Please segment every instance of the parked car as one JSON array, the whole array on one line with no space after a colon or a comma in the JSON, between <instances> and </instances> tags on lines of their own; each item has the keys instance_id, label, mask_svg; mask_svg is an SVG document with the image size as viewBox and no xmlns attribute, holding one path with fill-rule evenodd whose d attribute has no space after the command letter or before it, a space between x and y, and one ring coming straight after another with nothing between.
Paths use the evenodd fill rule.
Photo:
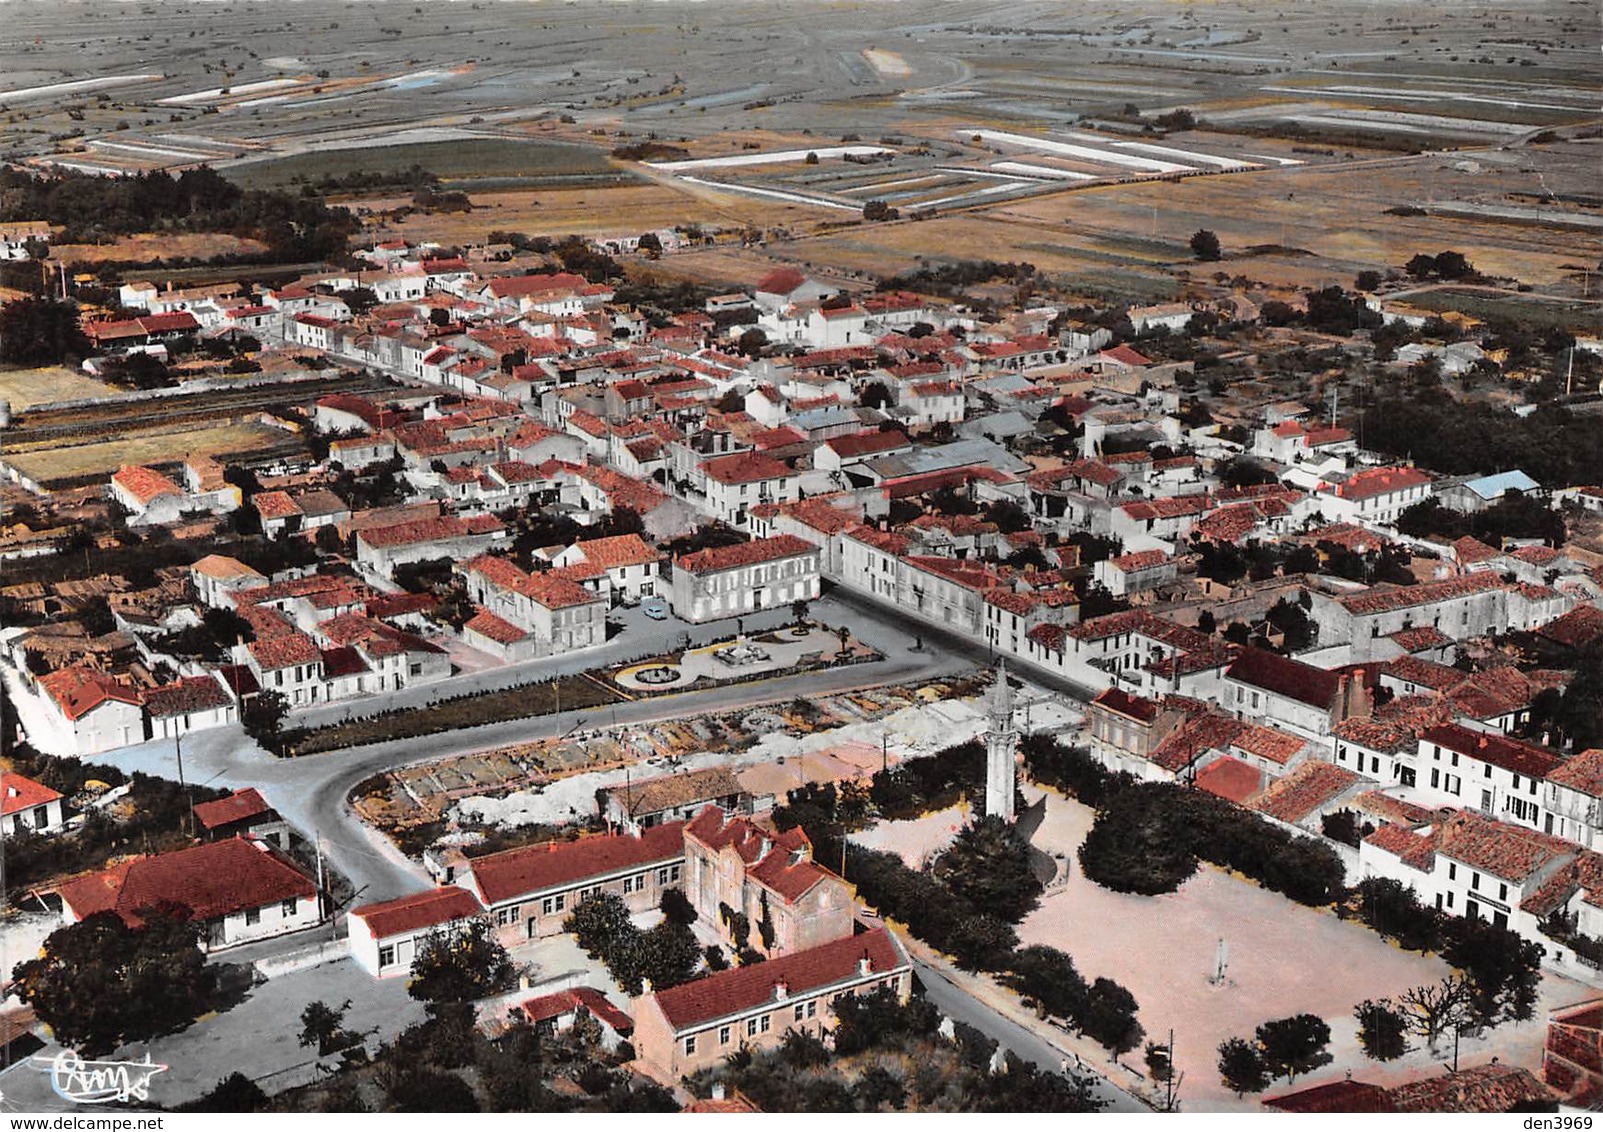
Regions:
<instances>
[{"instance_id":1,"label":"parked car","mask_svg":"<svg viewBox=\"0 0 1603 1132\"><path fill-rule=\"evenodd\" d=\"M662 598L646 598L641 604L642 610L647 617L656 620L665 620L670 612L667 604Z\"/></svg>"}]
</instances>

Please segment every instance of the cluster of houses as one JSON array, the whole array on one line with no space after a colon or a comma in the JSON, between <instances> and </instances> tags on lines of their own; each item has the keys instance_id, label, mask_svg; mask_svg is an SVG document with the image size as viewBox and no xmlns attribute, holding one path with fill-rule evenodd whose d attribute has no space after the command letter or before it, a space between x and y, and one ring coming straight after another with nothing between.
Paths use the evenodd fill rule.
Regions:
<instances>
[{"instance_id":1,"label":"cluster of houses","mask_svg":"<svg viewBox=\"0 0 1603 1132\"><path fill-rule=\"evenodd\" d=\"M184 293L131 282L120 301L144 315L85 327L104 351L156 350L175 336L253 335L269 350L389 376L385 393L324 395L299 420L324 457L236 474L209 457L118 470L106 487L126 525L209 541L189 566L159 570L153 585L32 584L2 595L39 613L40 624L0 632L0 652L29 737L52 752L81 755L236 722L249 697L271 690L294 711L450 679L462 649L490 664L520 664L599 647L620 604L698 624L793 607L835 586L891 612L913 638L934 629L977 643L1024 671L1088 689L1084 742L1105 766L1142 779L1189 782L1338 849L1352 878L1392 876L1444 911L1482 917L1541 941L1562 969L1586 962L1566 939L1603 934L1603 750L1563 751L1530 726L1585 651L1603 644L1603 557L1575 543L1436 541L1402 534L1401 514L1427 500L1468 515L1515 495L1603 510L1603 488L1540 486L1518 469L1451 479L1365 451L1350 432L1303 405L1237 395L1200 427L1185 405L1190 363L1163 363L1052 306L989 317L917 294L841 292L786 267L675 317L649 319L582 275L493 264L393 241L361 254L371 269L318 275L256 294L235 286ZM708 944L752 947L767 959L620 1002L593 988L563 988L520 1005L537 1026L564 1027L584 1010L665 1082L793 1030L827 1028L838 995L911 988L910 963L892 936L859 920L851 886L814 860L805 838L754 821L738 792L692 778L601 801L616 832L434 863L438 888L349 913L350 954L375 977L406 972L424 938L482 918L509 945L553 936L585 897L613 892L642 917L673 887L685 892ZM152 895L187 890L214 947L300 929L325 912L260 796L217 804L203 845L123 864L59 890L70 919L107 909L133 919ZM2 832L59 829L65 820L53 791L8 773ZM1198 569L1209 555L1268 546L1294 552L1301 565L1224 584ZM310 543L317 563L262 573L230 541L225 522L268 544ZM1184 333L1199 310L1172 303L1125 312L1135 332ZM209 662L178 655L168 642L222 622L240 630ZM114 631L71 634L53 621L91 598L108 602ZM533 549L518 537L526 519L567 520L581 535ZM1332 564L1384 556L1393 580L1364 585ZM431 570L458 594L466 616L443 617ZM1222 473L1245 458L1265 473L1247 485ZM1287 648L1285 610L1306 634ZM763 925L737 945L734 925Z\"/></svg>"}]
</instances>

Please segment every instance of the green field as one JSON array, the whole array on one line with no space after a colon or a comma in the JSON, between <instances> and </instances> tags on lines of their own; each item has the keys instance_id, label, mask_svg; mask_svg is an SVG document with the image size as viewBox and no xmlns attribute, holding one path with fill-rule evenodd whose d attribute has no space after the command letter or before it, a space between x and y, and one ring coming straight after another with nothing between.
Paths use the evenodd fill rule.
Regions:
<instances>
[{"instance_id":1,"label":"green field","mask_svg":"<svg viewBox=\"0 0 1603 1132\"><path fill-rule=\"evenodd\" d=\"M403 174L416 165L436 175L448 187L454 182L490 179L536 185L577 178L629 180L634 178L612 164L601 150L566 142L483 139L470 141L443 141L310 152L230 167L223 172L234 182L253 188L277 188L306 183L316 184L326 177L343 178L355 172L370 174Z\"/></svg>"}]
</instances>

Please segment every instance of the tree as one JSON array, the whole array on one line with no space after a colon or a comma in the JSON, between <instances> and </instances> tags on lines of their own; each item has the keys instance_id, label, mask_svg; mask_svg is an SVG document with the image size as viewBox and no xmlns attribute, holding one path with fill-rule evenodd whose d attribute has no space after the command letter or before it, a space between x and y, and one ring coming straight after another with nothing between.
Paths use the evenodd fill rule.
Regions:
<instances>
[{"instance_id":1,"label":"tree","mask_svg":"<svg viewBox=\"0 0 1603 1132\"><path fill-rule=\"evenodd\" d=\"M476 1001L507 987L514 977L514 968L506 949L495 938L487 920L475 919L462 929L431 932L421 943L411 968L408 992L411 997L435 1006Z\"/></svg>"},{"instance_id":2,"label":"tree","mask_svg":"<svg viewBox=\"0 0 1603 1132\"><path fill-rule=\"evenodd\" d=\"M743 332L739 338L736 347L740 353L748 357L758 357L768 344L768 337L762 329L756 327L752 327Z\"/></svg>"},{"instance_id":3,"label":"tree","mask_svg":"<svg viewBox=\"0 0 1603 1132\"><path fill-rule=\"evenodd\" d=\"M614 893L606 892L584 897L564 921L563 929L575 935L577 943L593 958L601 958L634 930L628 909L621 897Z\"/></svg>"},{"instance_id":4,"label":"tree","mask_svg":"<svg viewBox=\"0 0 1603 1132\"><path fill-rule=\"evenodd\" d=\"M1541 947L1507 929L1473 917L1455 917L1446 922L1441 953L1446 961L1463 972L1467 980L1468 1006L1475 1022L1489 1026L1505 1020L1523 1021L1530 1018L1534 1011L1540 979Z\"/></svg>"},{"instance_id":5,"label":"tree","mask_svg":"<svg viewBox=\"0 0 1603 1132\"><path fill-rule=\"evenodd\" d=\"M1436 985L1421 985L1404 992L1396 1001L1395 1006L1404 1017L1410 1033L1423 1039L1433 1053L1440 1038L1448 1031L1462 1028L1470 1018L1468 982L1461 975L1445 977Z\"/></svg>"},{"instance_id":6,"label":"tree","mask_svg":"<svg viewBox=\"0 0 1603 1132\"><path fill-rule=\"evenodd\" d=\"M349 1037L343 1029L344 1018L351 1005L351 1000L347 999L339 1007L332 1007L320 1000L309 1003L301 1012L302 1029L298 1039L301 1046L316 1048L320 1057L342 1048L349 1043Z\"/></svg>"},{"instance_id":7,"label":"tree","mask_svg":"<svg viewBox=\"0 0 1603 1132\"><path fill-rule=\"evenodd\" d=\"M810 151L805 155L804 162L805 165L818 165L820 160L818 154Z\"/></svg>"},{"instance_id":8,"label":"tree","mask_svg":"<svg viewBox=\"0 0 1603 1132\"><path fill-rule=\"evenodd\" d=\"M655 989L665 989L687 981L693 976L702 956L701 947L688 926L665 920L640 935L636 946L638 978L650 981Z\"/></svg>"},{"instance_id":9,"label":"tree","mask_svg":"<svg viewBox=\"0 0 1603 1132\"><path fill-rule=\"evenodd\" d=\"M1294 1081L1297 1075L1306 1073L1332 1061L1327 1049L1330 1038L1330 1027L1316 1015L1304 1013L1296 1016L1265 1022L1258 1027L1255 1035L1262 1052L1262 1059L1266 1070L1276 1077L1285 1076Z\"/></svg>"},{"instance_id":10,"label":"tree","mask_svg":"<svg viewBox=\"0 0 1603 1132\"><path fill-rule=\"evenodd\" d=\"M1222 255L1221 244L1216 234L1212 230L1202 229L1194 233L1190 239L1190 247L1197 259L1206 262L1218 261Z\"/></svg>"},{"instance_id":11,"label":"tree","mask_svg":"<svg viewBox=\"0 0 1603 1132\"><path fill-rule=\"evenodd\" d=\"M264 1110L269 1099L257 1083L241 1072L235 1071L219 1081L210 1091L195 1100L180 1106L180 1111L218 1113L250 1113Z\"/></svg>"},{"instance_id":12,"label":"tree","mask_svg":"<svg viewBox=\"0 0 1603 1132\"><path fill-rule=\"evenodd\" d=\"M361 286L344 291L339 295L353 315L361 315L366 313L379 303L378 297L371 288Z\"/></svg>"},{"instance_id":13,"label":"tree","mask_svg":"<svg viewBox=\"0 0 1603 1132\"><path fill-rule=\"evenodd\" d=\"M1034 999L1042 1013L1073 1020L1079 1019L1085 1007L1088 988L1069 955L1051 946L1034 945L1016 951L1009 962L1009 970L1000 978L1003 983L1028 998Z\"/></svg>"},{"instance_id":14,"label":"tree","mask_svg":"<svg viewBox=\"0 0 1603 1132\"><path fill-rule=\"evenodd\" d=\"M1218 1047L1218 1067L1223 1083L1235 1092L1239 1098L1250 1092L1255 1093L1263 1091L1268 1086L1270 1079L1258 1047L1253 1043L1239 1037L1231 1037Z\"/></svg>"},{"instance_id":15,"label":"tree","mask_svg":"<svg viewBox=\"0 0 1603 1132\"><path fill-rule=\"evenodd\" d=\"M978 913L958 919L945 945L962 968L972 971L995 970L1003 966L1017 945L1018 937L1011 924L989 913Z\"/></svg>"},{"instance_id":16,"label":"tree","mask_svg":"<svg viewBox=\"0 0 1603 1132\"><path fill-rule=\"evenodd\" d=\"M688 926L696 921L698 913L679 887L664 890L659 901L659 908L667 921Z\"/></svg>"},{"instance_id":17,"label":"tree","mask_svg":"<svg viewBox=\"0 0 1603 1132\"><path fill-rule=\"evenodd\" d=\"M244 731L268 750L277 752L282 723L288 711L288 702L281 694L271 689L265 689L246 699L242 712L241 721Z\"/></svg>"},{"instance_id":18,"label":"tree","mask_svg":"<svg viewBox=\"0 0 1603 1132\"><path fill-rule=\"evenodd\" d=\"M51 1028L58 1042L90 1057L104 1054L127 1042L143 1040L184 1027L210 1007L216 985L216 970L208 966L200 949L198 928L189 922L187 909L169 905L141 911L142 927L130 928L116 912L100 912L50 933L39 957L17 965L12 976L15 993Z\"/></svg>"},{"instance_id":19,"label":"tree","mask_svg":"<svg viewBox=\"0 0 1603 1132\"><path fill-rule=\"evenodd\" d=\"M859 394L858 401L859 405L866 408L884 409L895 405L895 399L891 392L884 382L876 380L866 383Z\"/></svg>"},{"instance_id":20,"label":"tree","mask_svg":"<svg viewBox=\"0 0 1603 1132\"><path fill-rule=\"evenodd\" d=\"M1355 288L1362 292L1373 292L1378 288L1382 280L1381 274L1374 270L1363 270L1358 273L1355 280Z\"/></svg>"},{"instance_id":21,"label":"tree","mask_svg":"<svg viewBox=\"0 0 1603 1132\"><path fill-rule=\"evenodd\" d=\"M1407 1037L1409 1030L1408 1019L1389 999L1377 1001L1366 1000L1354 1008L1354 1017L1359 1022L1358 1039L1367 1057L1378 1061L1386 1061L1398 1058L1409 1052Z\"/></svg>"},{"instance_id":22,"label":"tree","mask_svg":"<svg viewBox=\"0 0 1603 1132\"><path fill-rule=\"evenodd\" d=\"M37 366L58 364L70 358L84 357L90 346L79 325L79 311L74 303L45 297L24 297L0 305L0 362Z\"/></svg>"},{"instance_id":23,"label":"tree","mask_svg":"<svg viewBox=\"0 0 1603 1132\"><path fill-rule=\"evenodd\" d=\"M891 206L884 200L875 199L865 203L862 210L862 215L865 220L872 222L888 220L894 220L899 218L899 210Z\"/></svg>"},{"instance_id":24,"label":"tree","mask_svg":"<svg viewBox=\"0 0 1603 1132\"><path fill-rule=\"evenodd\" d=\"M1111 980L1099 977L1091 984L1079 1022L1082 1031L1112 1052L1115 1058L1138 1047L1145 1037L1144 1028L1135 1020L1138 1006L1134 997L1126 988Z\"/></svg>"},{"instance_id":25,"label":"tree","mask_svg":"<svg viewBox=\"0 0 1603 1132\"><path fill-rule=\"evenodd\" d=\"M836 633L839 644L837 656L844 657L847 652L849 643L851 639L851 632L848 626L844 625L837 626Z\"/></svg>"},{"instance_id":26,"label":"tree","mask_svg":"<svg viewBox=\"0 0 1603 1132\"><path fill-rule=\"evenodd\" d=\"M931 867L932 875L961 901L1010 923L1017 923L1037 905L1042 886L1031 869L1029 847L1011 826L995 815L988 815L962 829Z\"/></svg>"},{"instance_id":27,"label":"tree","mask_svg":"<svg viewBox=\"0 0 1603 1132\"><path fill-rule=\"evenodd\" d=\"M795 624L799 627L805 625L809 611L809 603L804 599L795 599L791 605L791 613Z\"/></svg>"}]
</instances>

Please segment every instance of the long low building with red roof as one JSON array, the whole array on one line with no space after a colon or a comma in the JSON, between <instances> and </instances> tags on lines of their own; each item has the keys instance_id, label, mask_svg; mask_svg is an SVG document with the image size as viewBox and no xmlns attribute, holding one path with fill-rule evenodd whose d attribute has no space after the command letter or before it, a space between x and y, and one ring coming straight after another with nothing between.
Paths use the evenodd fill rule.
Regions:
<instances>
[{"instance_id":1,"label":"long low building with red roof","mask_svg":"<svg viewBox=\"0 0 1603 1132\"><path fill-rule=\"evenodd\" d=\"M635 1026L634 1043L640 1068L661 1082L671 1084L744 1048L759 1050L778 1046L792 1029L818 1037L835 1026L834 1004L839 997L867 995L883 989L905 1002L911 991L912 967L909 958L889 931L882 927L756 964L744 965L634 999L631 1010Z\"/></svg>"},{"instance_id":2,"label":"long low building with red roof","mask_svg":"<svg viewBox=\"0 0 1603 1132\"><path fill-rule=\"evenodd\" d=\"M498 937L508 944L560 933L567 916L583 897L610 892L619 896L634 914L656 908L664 890L680 886L685 861L684 822L674 822L631 833L580 837L574 841L541 843L468 859L453 874L455 883L474 895L493 918Z\"/></svg>"},{"instance_id":3,"label":"long low building with red roof","mask_svg":"<svg viewBox=\"0 0 1603 1132\"><path fill-rule=\"evenodd\" d=\"M151 856L130 858L99 872L78 876L56 887L67 923L75 923L100 912L111 912L136 929L151 910L167 904L187 909L191 921L202 928L201 946L211 950L294 932L316 925L321 917L316 887L308 877L262 842L233 838Z\"/></svg>"},{"instance_id":4,"label":"long low building with red roof","mask_svg":"<svg viewBox=\"0 0 1603 1132\"><path fill-rule=\"evenodd\" d=\"M809 601L818 598L821 588L820 550L815 544L794 535L778 535L728 546L708 548L675 558L669 592L674 614L693 623L744 615L769 609L786 608L796 601Z\"/></svg>"}]
</instances>

